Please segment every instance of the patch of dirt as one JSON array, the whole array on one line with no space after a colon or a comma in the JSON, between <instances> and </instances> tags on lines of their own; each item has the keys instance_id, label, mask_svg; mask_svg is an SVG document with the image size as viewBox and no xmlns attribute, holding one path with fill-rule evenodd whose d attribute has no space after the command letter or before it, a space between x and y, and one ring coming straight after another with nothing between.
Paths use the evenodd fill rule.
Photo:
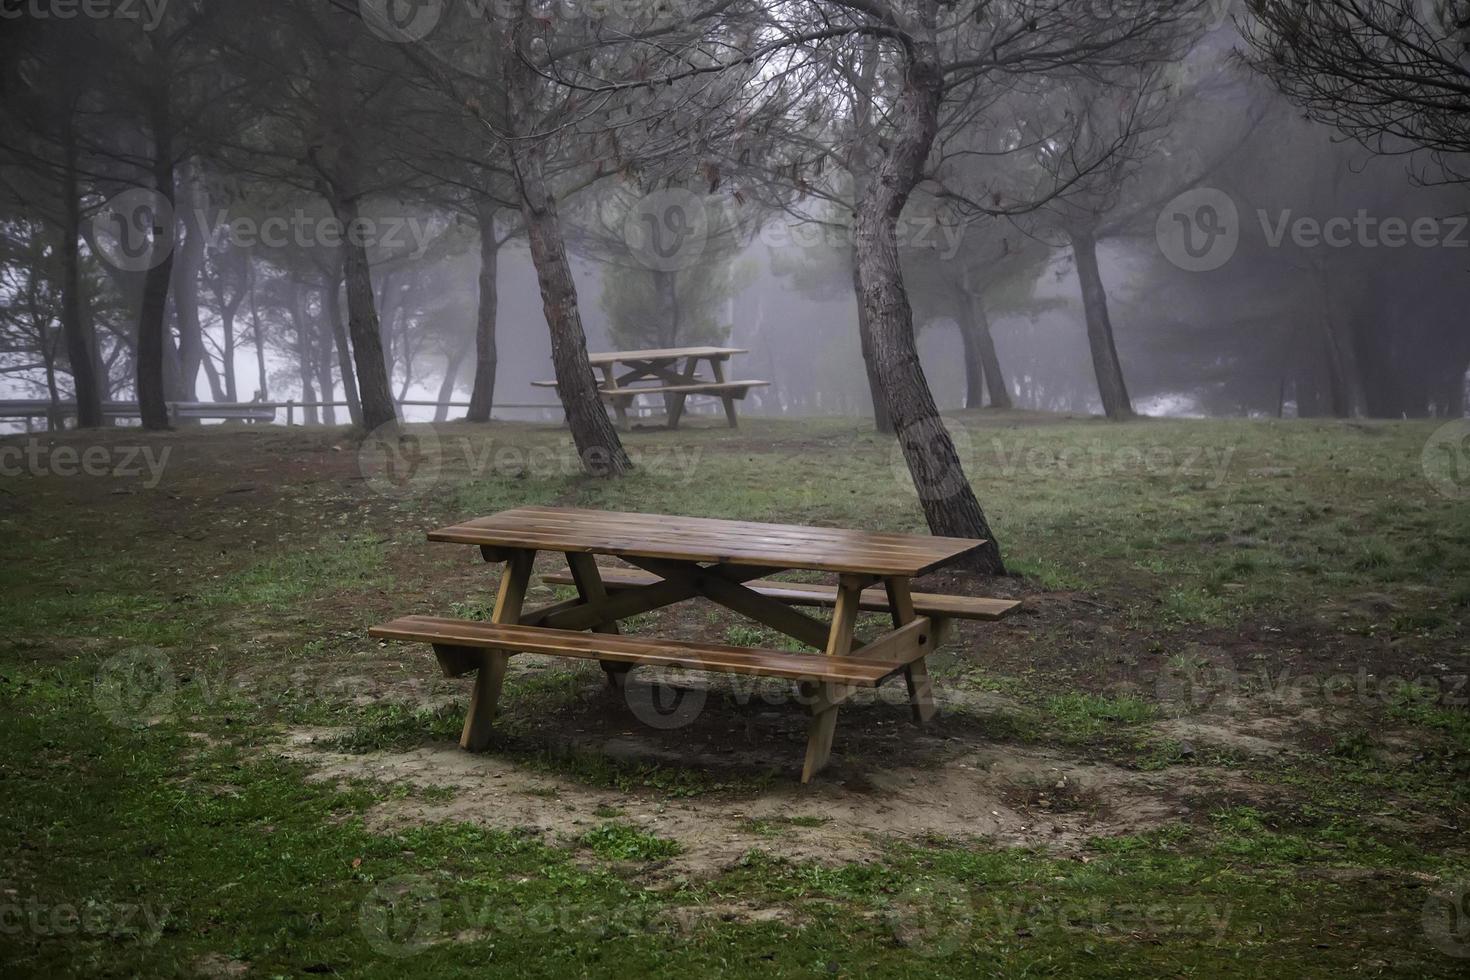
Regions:
<instances>
[{"instance_id":1,"label":"patch of dirt","mask_svg":"<svg viewBox=\"0 0 1470 980\"><path fill-rule=\"evenodd\" d=\"M1298 747L1290 742L1268 736L1281 734L1288 725L1279 719L1263 718L1236 720L1207 716L1171 719L1153 726L1154 733L1183 742L1209 745L1242 752L1254 756L1272 757L1298 751Z\"/></svg>"},{"instance_id":2,"label":"patch of dirt","mask_svg":"<svg viewBox=\"0 0 1470 980\"><path fill-rule=\"evenodd\" d=\"M1142 773L1031 748L1001 745L973 749L928 769L863 768L839 760L808 787L786 779L752 795L716 794L680 799L591 787L545 772L527 770L494 755L469 754L448 743L397 753L345 754L321 747L341 732L316 728L293 730L276 750L314 767L313 780L363 780L453 789L453 797L444 801L413 798L381 802L367 814L368 827L383 830L447 821L464 821L502 829L530 829L553 838L578 836L603 821L597 811L620 810L620 819L681 844L684 852L660 868L660 877L692 876L729 868L751 849L767 849L788 859L834 865L877 858L886 838L984 838L999 844L1042 847L1057 853L1079 853L1088 838L1141 832L1189 817L1191 800L1243 787L1236 774L1197 766ZM622 736L599 747L609 755L627 755L640 748L638 736ZM729 756L701 758L685 749L685 765L728 767ZM778 839L755 828L780 826ZM1054 806L1055 799L1082 801L1081 805ZM645 760L657 748L643 744Z\"/></svg>"},{"instance_id":3,"label":"patch of dirt","mask_svg":"<svg viewBox=\"0 0 1470 980\"><path fill-rule=\"evenodd\" d=\"M237 960L220 953L211 953L200 957L193 962L192 966L197 975L215 980L227 980L231 978L247 976L251 966L246 962Z\"/></svg>"}]
</instances>

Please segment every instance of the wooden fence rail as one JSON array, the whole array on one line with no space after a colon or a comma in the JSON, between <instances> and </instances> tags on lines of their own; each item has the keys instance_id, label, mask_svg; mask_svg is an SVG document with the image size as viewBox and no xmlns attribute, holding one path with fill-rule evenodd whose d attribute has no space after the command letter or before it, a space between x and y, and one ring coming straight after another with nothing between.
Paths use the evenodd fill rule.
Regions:
<instances>
[{"instance_id":1,"label":"wooden fence rail","mask_svg":"<svg viewBox=\"0 0 1470 980\"><path fill-rule=\"evenodd\" d=\"M286 425L295 426L297 409L350 408L349 402L318 400L308 401L287 400L283 401L221 402L167 402L169 416L175 422L186 419L219 419L274 424L279 410L286 409ZM74 417L77 409L74 401L53 402L43 399L23 399L19 400L0 400L0 418L25 419L33 418ZM109 401L102 404L103 415L112 418L136 418L140 416L138 403ZM395 403L400 407L469 408L469 401L438 402L423 400L405 400ZM561 412L562 406L556 403L496 403L496 409L538 410Z\"/></svg>"}]
</instances>

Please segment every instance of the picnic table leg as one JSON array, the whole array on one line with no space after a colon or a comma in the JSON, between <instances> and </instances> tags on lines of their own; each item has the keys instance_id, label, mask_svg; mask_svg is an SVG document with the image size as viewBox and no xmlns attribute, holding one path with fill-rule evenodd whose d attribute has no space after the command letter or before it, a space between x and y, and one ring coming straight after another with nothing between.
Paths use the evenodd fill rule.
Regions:
<instances>
[{"instance_id":1,"label":"picnic table leg","mask_svg":"<svg viewBox=\"0 0 1470 980\"><path fill-rule=\"evenodd\" d=\"M738 428L738 424L734 397L726 394L722 399L729 427L733 429ZM714 380L718 383L725 383L725 378L722 359L713 357L710 362Z\"/></svg>"},{"instance_id":2,"label":"picnic table leg","mask_svg":"<svg viewBox=\"0 0 1470 980\"><path fill-rule=\"evenodd\" d=\"M925 659L921 658L908 665L904 670L914 721L920 725L933 719L938 712L934 702L932 686ZM904 577L890 577L885 579L885 586L895 628L901 627L913 621L916 617L908 579Z\"/></svg>"},{"instance_id":3,"label":"picnic table leg","mask_svg":"<svg viewBox=\"0 0 1470 980\"><path fill-rule=\"evenodd\" d=\"M461 736L461 748L472 751L481 751L489 745L497 701L503 685L509 653L498 650L485 650L483 654L472 692L470 705ZM508 553L492 618L495 624L513 625L519 621L535 557L534 550L516 550Z\"/></svg>"},{"instance_id":4,"label":"picnic table leg","mask_svg":"<svg viewBox=\"0 0 1470 980\"><path fill-rule=\"evenodd\" d=\"M697 377L699 358L686 358L682 371L677 368L677 358L674 362L673 375L669 376L666 370L658 372L658 377L665 382L681 385L693 384ZM673 394L665 396L668 428L676 431L686 409L687 394Z\"/></svg>"},{"instance_id":5,"label":"picnic table leg","mask_svg":"<svg viewBox=\"0 0 1470 980\"><path fill-rule=\"evenodd\" d=\"M677 429L684 411L687 395L683 394L669 395L670 403L668 411L668 425L671 430Z\"/></svg>"},{"instance_id":6,"label":"picnic table leg","mask_svg":"<svg viewBox=\"0 0 1470 980\"><path fill-rule=\"evenodd\" d=\"M594 557L586 553L567 553L566 558L579 595L584 602L597 603L607 600L607 593ZM631 665L607 661L599 661L609 685L618 691L624 688ZM615 622L601 622L590 627L594 633L617 634L621 631Z\"/></svg>"},{"instance_id":7,"label":"picnic table leg","mask_svg":"<svg viewBox=\"0 0 1470 980\"><path fill-rule=\"evenodd\" d=\"M621 397L613 397L609 400L614 411L618 428L624 430L629 429L629 418L627 409L632 400ZM612 365L606 364L599 367L603 377L603 388L610 389L618 387Z\"/></svg>"},{"instance_id":8,"label":"picnic table leg","mask_svg":"<svg viewBox=\"0 0 1470 980\"><path fill-rule=\"evenodd\" d=\"M811 709L813 713L801 781L806 784L829 762L836 724L838 709L831 685L816 685L814 690L804 692L814 696ZM833 618L825 653L829 656L842 656L850 654L862 590L866 584L862 579L844 575L840 581Z\"/></svg>"}]
</instances>

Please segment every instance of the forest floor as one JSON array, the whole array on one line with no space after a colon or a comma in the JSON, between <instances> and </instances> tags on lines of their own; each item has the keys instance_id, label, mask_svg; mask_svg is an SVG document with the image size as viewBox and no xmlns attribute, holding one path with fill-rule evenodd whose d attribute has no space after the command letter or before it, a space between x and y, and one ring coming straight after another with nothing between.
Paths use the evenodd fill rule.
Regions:
<instances>
[{"instance_id":1,"label":"forest floor","mask_svg":"<svg viewBox=\"0 0 1470 980\"><path fill-rule=\"evenodd\" d=\"M367 627L407 612L488 616L495 578L473 549L426 543L425 530L511 506L538 503L923 532L921 513L895 446L856 421L747 421L735 432L700 417L682 432L637 431L624 438L641 467L616 483L580 477L563 430L523 424L417 426L423 455L411 479L389 479L346 430L215 427L152 435L133 430L0 439L0 813L0 973L10 976L647 976L1463 976L1470 972L1470 467L1453 468L1465 432L1419 422L1102 421L977 411L953 416L958 448L1015 575L995 582L942 575L930 585L1025 599L1025 612L999 624L963 623L934 666L941 718L920 730L893 689L842 708L833 765L810 787L797 785L806 720L782 687L693 678L706 703L690 725L665 731L642 724L592 665L522 656L513 661L493 746L476 756L455 747L468 686L442 678L425 648L369 641ZM717 607L696 602L638 618L626 631L750 644L777 642Z\"/></svg>"}]
</instances>

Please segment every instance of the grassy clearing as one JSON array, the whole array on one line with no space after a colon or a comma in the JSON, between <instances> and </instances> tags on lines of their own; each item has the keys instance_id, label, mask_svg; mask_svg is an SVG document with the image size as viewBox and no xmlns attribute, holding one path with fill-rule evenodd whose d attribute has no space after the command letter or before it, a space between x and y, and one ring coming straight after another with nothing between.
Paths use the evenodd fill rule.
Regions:
<instances>
[{"instance_id":1,"label":"grassy clearing","mask_svg":"<svg viewBox=\"0 0 1470 980\"><path fill-rule=\"evenodd\" d=\"M688 845L634 821L635 804L738 808L792 788L774 763L709 770L666 760L621 758L571 738L600 682L595 666L529 670L509 684L493 755L520 768L621 796L586 813L588 830L559 838L452 822L370 832L368 814L389 799L448 802L455 789L363 780L325 785L262 747L289 725L333 726L335 750L369 757L457 739L465 689L434 678L422 652L372 645L362 629L391 613L436 610L487 618L494 588L474 557L422 543L425 528L529 502L920 531L921 517L890 445L854 422L747 422L739 433L708 429L630 435L644 465L631 479L605 484L565 471L566 436L553 428L443 426L439 479L384 497L360 480L346 435L208 431L159 437L178 451L156 491L85 479L19 478L0 497L0 711L7 739L0 757L0 972L32 976L192 976L246 964L251 974L639 976L694 972L771 976L1462 975L1467 959L1428 926L1440 890L1470 878L1470 721L1454 679L1469 672L1470 507L1435 493L1419 467L1431 426L1409 423L1146 422L1124 425L971 414L955 422L968 470L1037 614L967 636L935 671L955 700L937 740L946 750L1009 745L1217 787L1156 832L1091 839L1074 854L974 839L959 819L949 836L882 840L879 858L846 864L782 859L790 844L834 828L822 814L748 817L744 828L760 843L737 862L700 875L676 871ZM696 608L642 617L628 628L779 647L783 637ZM1274 755L1160 727L1201 715L1299 723L1295 730L1260 729L1290 749ZM911 766L917 743L846 727L851 752ZM715 699L736 740L762 738L758 711L720 694ZM162 663L168 671L157 688L124 683ZM507 446L523 469L479 465ZM1070 801L1080 813L1109 805L1105 796ZM567 807L550 785L544 806Z\"/></svg>"}]
</instances>

